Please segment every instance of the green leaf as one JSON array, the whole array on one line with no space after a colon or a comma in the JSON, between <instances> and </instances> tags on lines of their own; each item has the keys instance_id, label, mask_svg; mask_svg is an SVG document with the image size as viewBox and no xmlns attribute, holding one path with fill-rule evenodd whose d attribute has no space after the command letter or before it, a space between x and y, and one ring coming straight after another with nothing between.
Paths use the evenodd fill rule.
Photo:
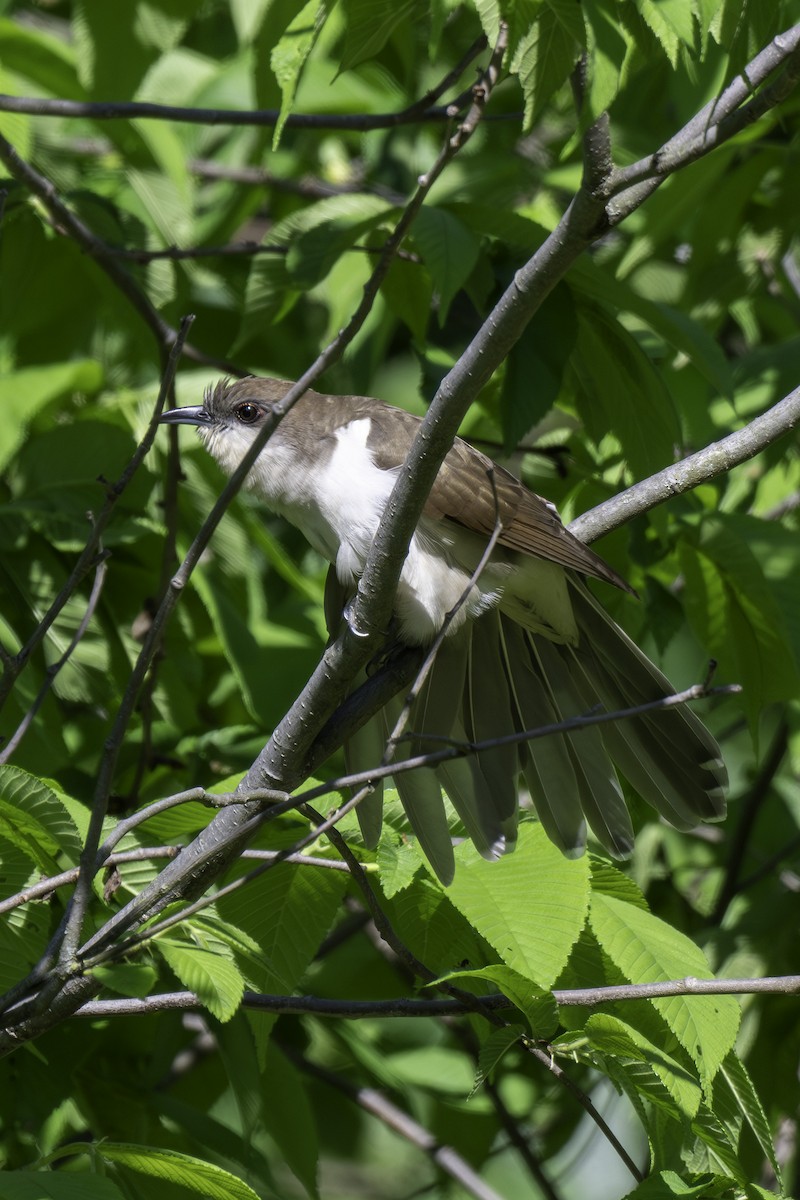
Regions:
<instances>
[{"instance_id":1,"label":"green leaf","mask_svg":"<svg viewBox=\"0 0 800 1200\"><path fill-rule=\"evenodd\" d=\"M524 126L529 129L555 90L566 81L579 57L586 40L581 7L570 0L543 0L539 15L517 47L511 62L511 71L519 76L525 99Z\"/></svg>"},{"instance_id":2,"label":"green leaf","mask_svg":"<svg viewBox=\"0 0 800 1200\"><path fill-rule=\"evenodd\" d=\"M487 957L485 945L472 926L451 903L450 888L446 892L427 874L418 872L409 885L385 902L390 921L397 934L430 969L443 974L458 967L484 963ZM421 852L417 851L419 867L424 866Z\"/></svg>"},{"instance_id":3,"label":"green leaf","mask_svg":"<svg viewBox=\"0 0 800 1200\"><path fill-rule=\"evenodd\" d=\"M273 152L278 148L285 122L291 111L300 77L307 60L316 42L328 13L329 0L309 0L287 27L277 44L273 48L270 57L270 64L281 89L281 112L274 131L272 144Z\"/></svg>"},{"instance_id":4,"label":"green leaf","mask_svg":"<svg viewBox=\"0 0 800 1200\"><path fill-rule=\"evenodd\" d=\"M721 1189L711 1187L712 1179L711 1175L689 1177L683 1174L679 1175L669 1169L652 1174L624 1196L623 1200L670 1200L674 1197L696 1197L700 1200L710 1200L714 1197L723 1194ZM730 1181L725 1179L725 1189L729 1191Z\"/></svg>"},{"instance_id":5,"label":"green leaf","mask_svg":"<svg viewBox=\"0 0 800 1200\"><path fill-rule=\"evenodd\" d=\"M589 85L586 97L586 111L581 111L582 125L594 119L609 108L616 96L621 85L624 64L632 44L630 36L619 18L618 9L614 0L585 0L582 5L587 28Z\"/></svg>"},{"instance_id":6,"label":"green leaf","mask_svg":"<svg viewBox=\"0 0 800 1200\"><path fill-rule=\"evenodd\" d=\"M44 874L55 874L59 869L59 855L64 854L75 864L82 849L78 832L67 811L57 795L47 784L19 768L5 765L0 767L0 835L26 854Z\"/></svg>"},{"instance_id":7,"label":"green leaf","mask_svg":"<svg viewBox=\"0 0 800 1200\"><path fill-rule=\"evenodd\" d=\"M635 0L636 5L645 21L664 50L673 69L677 69L680 45L692 47L695 34L694 18L691 7L685 0Z\"/></svg>"},{"instance_id":8,"label":"green leaf","mask_svg":"<svg viewBox=\"0 0 800 1200\"><path fill-rule=\"evenodd\" d=\"M470 843L457 846L455 879L447 891L448 898L492 946L506 965L544 989L551 988L564 966L586 919L589 895L589 867L586 857L571 861L565 858L547 838L540 825L528 822L520 825L518 845L514 853L492 863L484 861Z\"/></svg>"},{"instance_id":9,"label":"green leaf","mask_svg":"<svg viewBox=\"0 0 800 1200\"><path fill-rule=\"evenodd\" d=\"M264 1123L287 1165L311 1197L317 1197L318 1141L314 1112L308 1094L306 1081L274 1043L270 1042L266 1052L266 1061L262 1077L262 1095L267 1098L262 1109Z\"/></svg>"},{"instance_id":10,"label":"green leaf","mask_svg":"<svg viewBox=\"0 0 800 1200\"><path fill-rule=\"evenodd\" d=\"M589 258L583 258L572 267L569 274L570 285L600 305L613 306L619 311L629 313L638 318L663 340L667 346L683 354L720 395L731 396L734 389L732 368L718 343L697 319L691 319L674 306L645 298L628 281L613 278L608 270L600 267Z\"/></svg>"},{"instance_id":11,"label":"green leaf","mask_svg":"<svg viewBox=\"0 0 800 1200\"><path fill-rule=\"evenodd\" d=\"M491 1032L486 1040L481 1043L474 1084L470 1094L470 1098L477 1092L486 1080L491 1078L500 1061L509 1050L518 1044L525 1031L520 1025L508 1025Z\"/></svg>"},{"instance_id":12,"label":"green leaf","mask_svg":"<svg viewBox=\"0 0 800 1200\"><path fill-rule=\"evenodd\" d=\"M600 1013L591 1015L585 1024L585 1033L591 1046L605 1055L609 1055L621 1060L638 1060L646 1064L665 1087L675 1105L680 1118L692 1119L698 1111L702 1098L702 1090L698 1080L685 1065L656 1045L631 1025L610 1014Z\"/></svg>"},{"instance_id":13,"label":"green leaf","mask_svg":"<svg viewBox=\"0 0 800 1200\"><path fill-rule=\"evenodd\" d=\"M244 992L244 981L240 972L232 961L218 954L160 936L153 944L183 984L198 997L199 1001L222 1022L229 1020L239 1008Z\"/></svg>"},{"instance_id":14,"label":"green leaf","mask_svg":"<svg viewBox=\"0 0 800 1200\"><path fill-rule=\"evenodd\" d=\"M446 209L439 207L423 207L418 214L413 227L413 242L421 255L430 274L433 285L439 295L439 324L443 325L454 297L470 275L477 261L480 248L479 240L460 220Z\"/></svg>"},{"instance_id":15,"label":"green leaf","mask_svg":"<svg viewBox=\"0 0 800 1200\"><path fill-rule=\"evenodd\" d=\"M558 1028L558 1007L552 995L533 985L529 980L510 968L499 965L491 965L475 970L460 970L449 973L442 978L448 982L462 980L488 980L495 984L503 993L527 1017L532 1035L536 1038L542 1040L552 1037Z\"/></svg>"},{"instance_id":16,"label":"green leaf","mask_svg":"<svg viewBox=\"0 0 800 1200\"><path fill-rule=\"evenodd\" d=\"M595 891L592 896L590 919L592 929L604 951L626 979L634 984L692 977L714 978L702 951L684 935L650 913L610 896ZM683 996L652 999L652 1003L695 1064L705 1088L711 1082L734 1042L739 1025L740 1009L733 996L716 995L712 996Z\"/></svg>"},{"instance_id":17,"label":"green leaf","mask_svg":"<svg viewBox=\"0 0 800 1200\"><path fill-rule=\"evenodd\" d=\"M161 1179L199 1194L209 1200L259 1200L258 1194L239 1178L217 1166L186 1154L154 1147L108 1142L104 1141L94 1149L100 1158L153 1178Z\"/></svg>"},{"instance_id":18,"label":"green leaf","mask_svg":"<svg viewBox=\"0 0 800 1200\"><path fill-rule=\"evenodd\" d=\"M721 514L715 517L707 515L678 542L679 558L686 581L685 598L687 614L705 650L722 664L725 679L743 685L742 699L752 730L756 729L765 704L794 697L800 684L800 670L791 648L783 615L776 601L777 590L766 580L749 538L759 536L762 522L751 518ZM789 573L784 580L788 595L798 578L798 565L793 555L783 561ZM796 604L789 602L790 620L797 620Z\"/></svg>"},{"instance_id":19,"label":"green leaf","mask_svg":"<svg viewBox=\"0 0 800 1200\"><path fill-rule=\"evenodd\" d=\"M433 283L429 272L423 265L395 258L381 286L381 293L391 311L408 326L415 340L424 346L431 311L433 292Z\"/></svg>"},{"instance_id":20,"label":"green leaf","mask_svg":"<svg viewBox=\"0 0 800 1200\"><path fill-rule=\"evenodd\" d=\"M344 0L344 9L347 21L347 29L340 71L346 71L377 55L389 39L395 28L406 21L415 24L426 17L428 7L424 0Z\"/></svg>"},{"instance_id":21,"label":"green leaf","mask_svg":"<svg viewBox=\"0 0 800 1200\"><path fill-rule=\"evenodd\" d=\"M75 7L73 30L76 59L81 83L90 91L92 98L103 99L111 95L120 100L131 99L149 66L157 56L155 48L149 43L139 19L141 6L110 6L103 0L81 0ZM120 45L125 47L125 54L119 54Z\"/></svg>"},{"instance_id":22,"label":"green leaf","mask_svg":"<svg viewBox=\"0 0 800 1200\"><path fill-rule=\"evenodd\" d=\"M592 891L602 893L638 907L649 912L649 907L643 893L633 879L626 875L619 869L604 859L590 855Z\"/></svg>"},{"instance_id":23,"label":"green leaf","mask_svg":"<svg viewBox=\"0 0 800 1200\"><path fill-rule=\"evenodd\" d=\"M103 371L100 364L93 360L85 359L72 362L22 368L8 374L0 375L0 410L4 414L0 425L0 471L5 469L24 440L29 423L47 406L72 393L95 393L103 382Z\"/></svg>"},{"instance_id":24,"label":"green leaf","mask_svg":"<svg viewBox=\"0 0 800 1200\"><path fill-rule=\"evenodd\" d=\"M712 1169L721 1169L743 1186L747 1180L747 1175L742 1166L738 1150L738 1131L732 1130L707 1106L703 1105L697 1116L692 1122L692 1129L699 1139L706 1154L706 1160Z\"/></svg>"},{"instance_id":25,"label":"green leaf","mask_svg":"<svg viewBox=\"0 0 800 1200\"><path fill-rule=\"evenodd\" d=\"M253 40L259 29L262 21L268 10L274 7L274 0L230 0L231 15L240 44L246 44Z\"/></svg>"},{"instance_id":26,"label":"green leaf","mask_svg":"<svg viewBox=\"0 0 800 1200\"><path fill-rule=\"evenodd\" d=\"M140 963L119 963L106 966L100 965L92 968L91 974L103 983L103 987L122 995L132 997L145 997L151 992L158 979L158 973L152 966Z\"/></svg>"},{"instance_id":27,"label":"green leaf","mask_svg":"<svg viewBox=\"0 0 800 1200\"><path fill-rule=\"evenodd\" d=\"M473 1078L471 1067L467 1059L455 1047L426 1045L398 1050L387 1057L386 1067L396 1086L420 1088L435 1094L454 1097L466 1097L469 1093Z\"/></svg>"},{"instance_id":28,"label":"green leaf","mask_svg":"<svg viewBox=\"0 0 800 1200\"><path fill-rule=\"evenodd\" d=\"M290 995L308 967L337 915L347 880L342 872L281 864L267 871L244 887L220 899L217 905L220 916L252 939L260 949L259 960L249 959L242 964L249 986L258 991ZM248 1014L256 1033L259 1052L263 1053L269 1031L276 1017L266 1014Z\"/></svg>"},{"instance_id":29,"label":"green leaf","mask_svg":"<svg viewBox=\"0 0 800 1200\"><path fill-rule=\"evenodd\" d=\"M318 282L331 268L342 249L351 246L360 234L376 225L393 207L380 197L364 195L342 195L327 198L275 223L263 244L275 247L280 253L260 255L252 264L245 293L240 342L262 333L270 322L285 314L303 291ZM338 250L332 253L334 239Z\"/></svg>"},{"instance_id":30,"label":"green leaf","mask_svg":"<svg viewBox=\"0 0 800 1200\"><path fill-rule=\"evenodd\" d=\"M409 885L420 868L420 858L416 848L403 837L387 827L383 832L377 850L377 862L380 872L381 887L385 896L390 899Z\"/></svg>"},{"instance_id":31,"label":"green leaf","mask_svg":"<svg viewBox=\"0 0 800 1200\"><path fill-rule=\"evenodd\" d=\"M80 100L85 99L86 95L77 78L74 51L66 39L54 37L43 29L25 25L3 18L0 22L0 61L5 69L13 72L60 99Z\"/></svg>"},{"instance_id":32,"label":"green leaf","mask_svg":"<svg viewBox=\"0 0 800 1200\"><path fill-rule=\"evenodd\" d=\"M680 441L680 431L671 397L662 378L632 336L598 307L579 310L577 354L573 356L573 363L580 383L576 403L592 437L598 442L610 431L619 441L631 470L637 478L645 477L672 461L675 445Z\"/></svg>"},{"instance_id":33,"label":"green leaf","mask_svg":"<svg viewBox=\"0 0 800 1200\"><path fill-rule=\"evenodd\" d=\"M781 1168L776 1156L769 1123L760 1100L745 1066L732 1050L726 1057L720 1068L720 1078L724 1080L729 1089L735 1104L755 1136L782 1190L783 1186Z\"/></svg>"},{"instance_id":34,"label":"green leaf","mask_svg":"<svg viewBox=\"0 0 800 1200\"><path fill-rule=\"evenodd\" d=\"M385 220L387 208L380 200L377 206L356 204L348 206L352 211L340 212L338 216L331 215L325 222L297 235L292 241L285 259L286 271L290 282L306 289L316 286L338 263L343 253L351 249L363 234L373 229ZM368 211L374 207L377 211Z\"/></svg>"},{"instance_id":35,"label":"green leaf","mask_svg":"<svg viewBox=\"0 0 800 1200\"><path fill-rule=\"evenodd\" d=\"M83 1172L74 1174L62 1171L21 1171L5 1170L0 1181L0 1200L124 1200L125 1193L108 1177L94 1173ZM75 1153L87 1153L85 1146Z\"/></svg>"},{"instance_id":36,"label":"green leaf","mask_svg":"<svg viewBox=\"0 0 800 1200\"><path fill-rule=\"evenodd\" d=\"M520 444L526 434L543 419L557 401L562 388L564 373L576 343L577 326L571 292L567 285L559 284L543 302L530 325L513 347L506 361L501 396L501 407L505 448L509 451Z\"/></svg>"}]
</instances>

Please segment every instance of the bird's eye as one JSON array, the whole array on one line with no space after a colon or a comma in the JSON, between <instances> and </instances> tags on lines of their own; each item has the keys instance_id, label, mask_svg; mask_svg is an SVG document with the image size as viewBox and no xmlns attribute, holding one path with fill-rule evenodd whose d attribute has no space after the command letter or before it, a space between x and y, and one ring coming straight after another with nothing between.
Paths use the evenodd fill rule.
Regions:
<instances>
[{"instance_id":1,"label":"bird's eye","mask_svg":"<svg viewBox=\"0 0 800 1200\"><path fill-rule=\"evenodd\" d=\"M243 402L235 408L235 416L242 424L249 425L255 423L260 415L260 409L256 404L248 402Z\"/></svg>"}]
</instances>

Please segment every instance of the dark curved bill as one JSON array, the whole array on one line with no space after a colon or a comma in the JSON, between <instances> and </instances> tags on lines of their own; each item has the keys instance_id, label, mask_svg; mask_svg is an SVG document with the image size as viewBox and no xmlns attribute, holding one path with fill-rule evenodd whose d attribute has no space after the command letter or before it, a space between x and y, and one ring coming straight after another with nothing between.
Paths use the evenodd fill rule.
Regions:
<instances>
[{"instance_id":1,"label":"dark curved bill","mask_svg":"<svg viewBox=\"0 0 800 1200\"><path fill-rule=\"evenodd\" d=\"M202 406L187 406L166 411L159 416L159 423L199 425L212 423L212 418L206 409Z\"/></svg>"}]
</instances>

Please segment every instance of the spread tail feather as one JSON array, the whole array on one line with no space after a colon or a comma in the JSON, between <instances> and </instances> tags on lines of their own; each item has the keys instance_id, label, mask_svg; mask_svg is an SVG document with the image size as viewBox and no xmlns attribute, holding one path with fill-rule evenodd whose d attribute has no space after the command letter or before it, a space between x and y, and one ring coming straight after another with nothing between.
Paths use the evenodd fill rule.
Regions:
<instances>
[{"instance_id":1,"label":"spread tail feather","mask_svg":"<svg viewBox=\"0 0 800 1200\"><path fill-rule=\"evenodd\" d=\"M627 856L633 847L633 829L614 765L640 795L677 829L689 829L702 820L720 820L724 814L727 776L717 743L699 719L683 704L656 712L516 745L494 747L429 768L397 774L394 781L413 830L435 873L447 884L454 873L452 840L441 793L444 788L478 850L485 858L495 858L513 847L516 835L518 775L522 773L538 816L550 839L568 856L580 855L586 843L586 824L613 857ZM493 609L444 640L431 672L412 707L408 727L416 736L399 744L398 759L441 748L429 735L476 743L551 724L600 706L608 711L633 707L673 692L668 680L603 610L582 582L570 573L570 593L579 635L577 644L556 643L519 625L511 615ZM369 734L363 731L349 742L348 766L367 768L379 761L389 731L403 705L399 698L384 709L382 733L375 721ZM375 845L380 827L380 795L373 795L358 811L366 844Z\"/></svg>"}]
</instances>

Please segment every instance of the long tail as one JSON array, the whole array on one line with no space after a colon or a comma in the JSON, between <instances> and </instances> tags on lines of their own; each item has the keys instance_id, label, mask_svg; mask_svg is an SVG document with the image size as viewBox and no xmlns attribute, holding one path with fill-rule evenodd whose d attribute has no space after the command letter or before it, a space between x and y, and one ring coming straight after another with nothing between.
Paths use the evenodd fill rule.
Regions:
<instances>
[{"instance_id":1,"label":"long tail","mask_svg":"<svg viewBox=\"0 0 800 1200\"><path fill-rule=\"evenodd\" d=\"M684 705L514 746L497 747L429 769L397 774L395 783L415 834L437 875L447 884L454 874L452 840L440 788L447 793L467 832L483 856L494 859L513 847L516 835L518 781L521 773L541 823L551 840L570 856L581 854L586 843L586 826L614 857L626 857L633 847L633 830L617 772L672 825L683 830L724 817L727 774L716 741L695 714ZM573 606L580 636L577 646L559 645L525 629L501 612L491 611L445 640L426 684L412 709L409 727L418 737L403 743L403 757L440 748L441 742L426 741L427 734L475 743L557 722L599 708L609 711L633 707L672 693L670 682L602 609L579 579L570 577ZM374 755L401 706L399 699L383 711L383 732L378 719L348 747L348 765L369 768L364 754ZM380 832L380 802L377 798L359 815L366 844L375 846Z\"/></svg>"}]
</instances>

